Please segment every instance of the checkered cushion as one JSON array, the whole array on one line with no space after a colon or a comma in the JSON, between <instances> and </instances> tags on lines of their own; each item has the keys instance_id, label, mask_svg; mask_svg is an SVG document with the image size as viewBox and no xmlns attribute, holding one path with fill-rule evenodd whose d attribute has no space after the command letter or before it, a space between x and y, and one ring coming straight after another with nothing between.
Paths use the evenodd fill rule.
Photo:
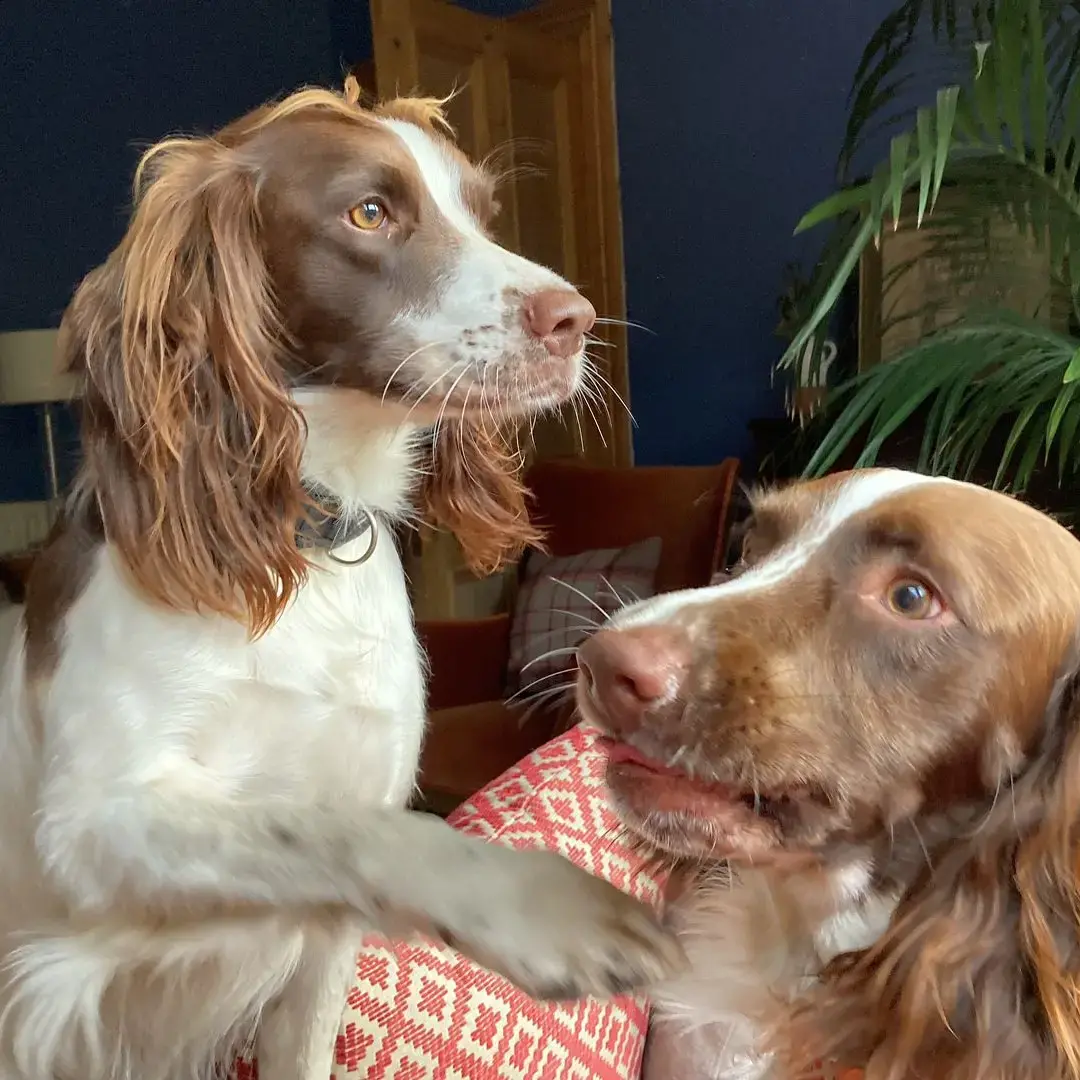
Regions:
<instances>
[{"instance_id":1,"label":"checkered cushion","mask_svg":"<svg viewBox=\"0 0 1080 1080\"><path fill-rule=\"evenodd\" d=\"M519 592L515 602L511 632L507 691L511 695L532 687L537 694L563 686L567 680L558 678L560 674L568 674L574 669L574 651L597 624L624 604L653 595L661 551L661 538L653 537L621 549L599 549L564 557L549 557L534 551L526 558Z\"/></svg>"}]
</instances>

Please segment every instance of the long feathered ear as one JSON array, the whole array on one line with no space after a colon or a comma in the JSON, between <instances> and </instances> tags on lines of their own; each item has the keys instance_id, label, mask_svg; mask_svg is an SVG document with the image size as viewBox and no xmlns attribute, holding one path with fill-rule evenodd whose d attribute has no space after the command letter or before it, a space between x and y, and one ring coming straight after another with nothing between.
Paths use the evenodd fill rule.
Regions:
<instances>
[{"instance_id":1,"label":"long feathered ear","mask_svg":"<svg viewBox=\"0 0 1080 1080\"><path fill-rule=\"evenodd\" d=\"M141 589L154 600L179 610L216 612L246 623L254 634L265 630L288 602L306 573L306 562L295 546L295 522L303 504L299 480L304 425L279 366L282 338L258 241L260 223L253 180L224 146L207 139L173 139L152 148L139 167L135 210L126 235L104 265L86 276L61 323L61 346L69 366L84 376L84 465L79 488L97 499L106 534Z\"/></svg>"},{"instance_id":2,"label":"long feathered ear","mask_svg":"<svg viewBox=\"0 0 1080 1080\"><path fill-rule=\"evenodd\" d=\"M424 495L428 518L454 533L462 547L469 569L480 575L492 573L520 555L526 546L542 547L543 534L530 523L527 505L527 491L521 479L521 457L501 431L489 423L478 421L448 421L440 431L433 447L433 466Z\"/></svg>"},{"instance_id":3,"label":"long feathered ear","mask_svg":"<svg viewBox=\"0 0 1080 1080\"><path fill-rule=\"evenodd\" d=\"M801 1000L774 1042L794 1074L819 1062L864 1069L865 1080L909 1080L949 1076L950 1080L1063 1080L1080 1075L1080 668L1075 647L1051 695L1040 748L1027 768L970 820L939 844L928 843L926 870L903 898L887 931L871 949L838 957L827 969L819 987Z\"/></svg>"}]
</instances>

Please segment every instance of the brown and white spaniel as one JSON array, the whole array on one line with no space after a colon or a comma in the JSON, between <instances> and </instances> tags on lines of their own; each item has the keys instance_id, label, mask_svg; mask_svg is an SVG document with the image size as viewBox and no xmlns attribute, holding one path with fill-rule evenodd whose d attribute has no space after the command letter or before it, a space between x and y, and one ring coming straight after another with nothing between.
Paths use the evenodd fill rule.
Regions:
<instances>
[{"instance_id":1,"label":"brown and white spaniel","mask_svg":"<svg viewBox=\"0 0 1080 1080\"><path fill-rule=\"evenodd\" d=\"M0 698L0 933L3 955L0 1075L6 1080L185 1080L217 1076L235 1050L255 1039L262 1080L325 1080L361 930L433 933L542 997L606 994L643 984L677 963L679 949L640 904L553 854L515 852L456 834L437 818L409 813L425 718L423 667L392 527L412 513L414 488L428 515L456 532L472 565L489 570L534 537L500 426L565 401L581 383L592 306L555 274L499 247L487 232L494 208L492 180L454 148L436 102L402 99L369 111L330 91L304 90L246 116L209 138L171 138L147 152L138 174L136 207L120 246L80 286L62 322L62 351L82 380L84 463L59 528L36 563Z\"/></svg>"},{"instance_id":2,"label":"brown and white spaniel","mask_svg":"<svg viewBox=\"0 0 1080 1080\"><path fill-rule=\"evenodd\" d=\"M671 911L692 966L661 989L645 1074L647 1079L798 1077L817 1066L864 1070L867 1080L1063 1080L1080 1072L1080 542L1048 517L1012 498L967 484L891 470L867 470L769 492L757 498L742 565L731 582L648 600L618 613L580 652L580 707L610 732L609 781L625 821L640 837L681 864L687 885Z\"/></svg>"}]
</instances>

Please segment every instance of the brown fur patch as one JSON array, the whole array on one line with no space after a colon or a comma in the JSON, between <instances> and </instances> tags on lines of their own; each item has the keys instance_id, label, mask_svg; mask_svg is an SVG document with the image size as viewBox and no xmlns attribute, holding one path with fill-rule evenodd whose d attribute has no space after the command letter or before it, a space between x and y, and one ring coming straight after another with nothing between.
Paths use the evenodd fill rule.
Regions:
<instances>
[{"instance_id":1,"label":"brown fur patch","mask_svg":"<svg viewBox=\"0 0 1080 1080\"><path fill-rule=\"evenodd\" d=\"M104 265L86 277L63 319L61 339L68 366L84 376L84 482L96 492L107 538L115 546L140 589L153 600L176 609L215 612L247 622L256 633L269 627L306 575L306 561L294 544L293 529L303 503L298 480L304 423L289 393L280 362L282 342L261 251L254 179L238 169L220 145L210 140L171 140L149 151L140 169L143 191L125 237Z\"/></svg>"},{"instance_id":2,"label":"brown fur patch","mask_svg":"<svg viewBox=\"0 0 1080 1080\"><path fill-rule=\"evenodd\" d=\"M1064 672L1051 697L1040 745L1024 771L1004 790L985 799L968 828L925 839L924 866L905 895L885 935L867 951L840 956L825 971L819 987L803 998L774 1039L792 1070L815 1058L863 1067L866 1080L907 1080L917 1076L980 1080L1067 1080L1080 1069L1080 887L1077 874L1080 833L1080 672L1071 649Z\"/></svg>"},{"instance_id":3,"label":"brown fur patch","mask_svg":"<svg viewBox=\"0 0 1080 1080\"><path fill-rule=\"evenodd\" d=\"M92 572L93 563L102 543L100 531L92 528L89 522L81 521L77 524L63 523L58 525L36 558L28 581L24 615L26 672L28 683L33 686L50 677L58 661L62 647L64 619L68 611L84 590Z\"/></svg>"},{"instance_id":4,"label":"brown fur patch","mask_svg":"<svg viewBox=\"0 0 1080 1080\"><path fill-rule=\"evenodd\" d=\"M492 573L520 555L527 546L543 548L543 533L532 524L528 516L527 491L520 477L519 453L501 432L479 422L463 424L458 422L447 425L435 446L435 464L423 494L432 520L453 532L459 539L469 568L478 575Z\"/></svg>"}]
</instances>

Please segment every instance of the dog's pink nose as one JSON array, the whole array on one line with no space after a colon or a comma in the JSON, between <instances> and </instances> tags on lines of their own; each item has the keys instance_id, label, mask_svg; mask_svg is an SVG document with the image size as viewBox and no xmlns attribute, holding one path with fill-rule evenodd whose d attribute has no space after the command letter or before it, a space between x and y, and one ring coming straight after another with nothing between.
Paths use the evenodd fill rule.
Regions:
<instances>
[{"instance_id":1,"label":"dog's pink nose","mask_svg":"<svg viewBox=\"0 0 1080 1080\"><path fill-rule=\"evenodd\" d=\"M591 303L573 289L549 289L529 295L524 302L524 320L527 331L540 340L551 355L560 358L569 358L582 349L585 335L595 323L596 313Z\"/></svg>"},{"instance_id":2,"label":"dog's pink nose","mask_svg":"<svg viewBox=\"0 0 1080 1080\"><path fill-rule=\"evenodd\" d=\"M647 626L618 630L601 630L585 641L578 653L578 665L583 674L586 688L610 728L616 733L627 734L641 725L650 709L675 697L689 669L690 663L690 645L682 631L662 626Z\"/></svg>"}]
</instances>

